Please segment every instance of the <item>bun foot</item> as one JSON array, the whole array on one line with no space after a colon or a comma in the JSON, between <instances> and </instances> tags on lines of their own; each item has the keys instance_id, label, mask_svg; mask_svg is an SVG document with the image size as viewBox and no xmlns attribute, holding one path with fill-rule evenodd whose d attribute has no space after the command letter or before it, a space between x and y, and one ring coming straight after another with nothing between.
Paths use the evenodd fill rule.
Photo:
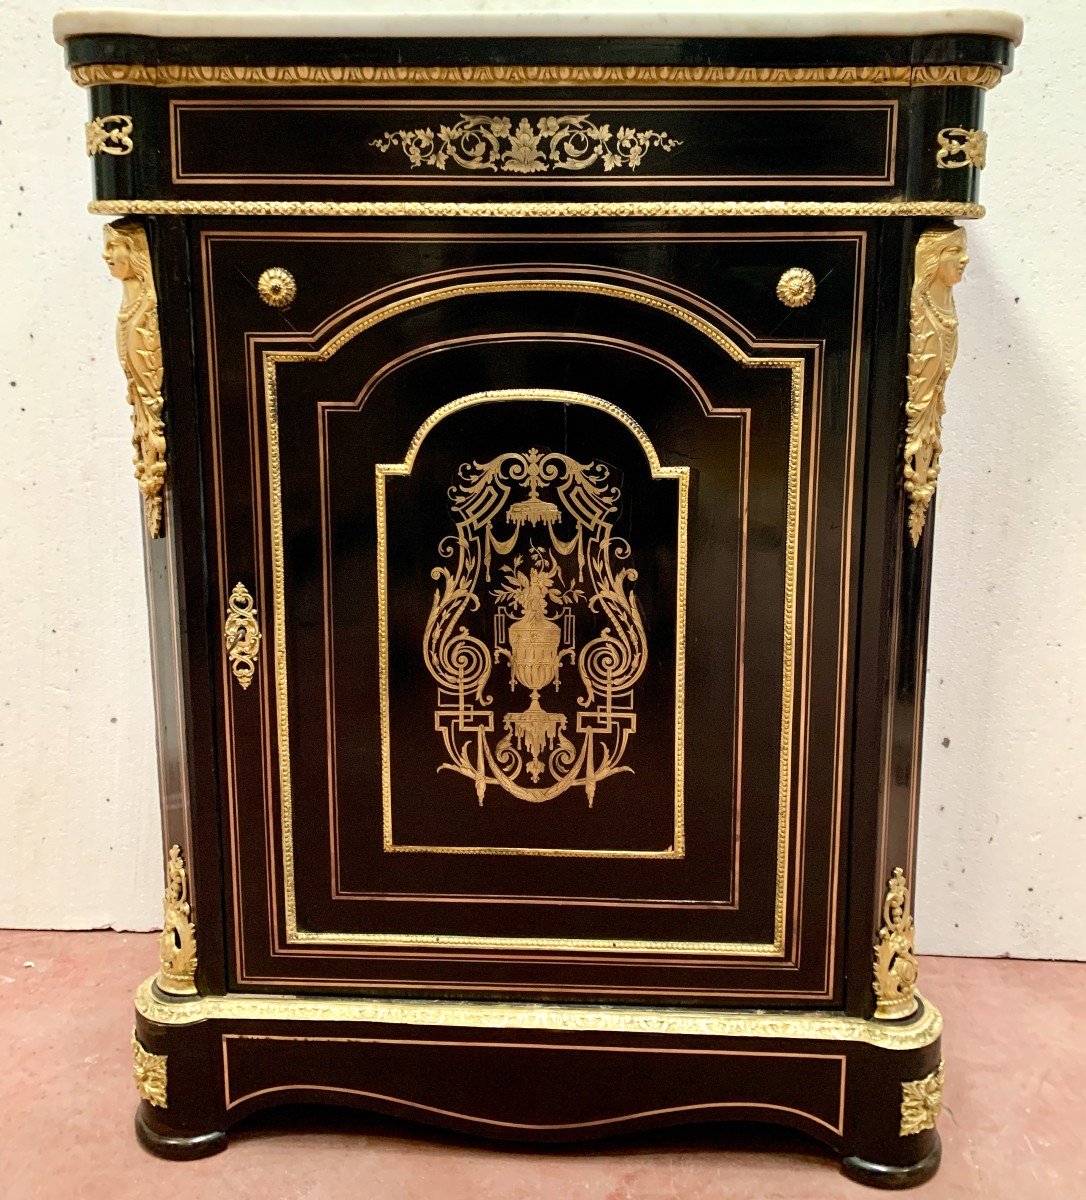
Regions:
<instances>
[{"instance_id":1,"label":"bun foot","mask_svg":"<svg viewBox=\"0 0 1086 1200\"><path fill-rule=\"evenodd\" d=\"M919 1186L933 1177L937 1170L941 1159L941 1144L937 1139L931 1151L916 1163L905 1165L890 1165L873 1162L854 1156L845 1157L842 1162L843 1173L855 1181L868 1186L888 1190L899 1190Z\"/></svg>"},{"instance_id":2,"label":"bun foot","mask_svg":"<svg viewBox=\"0 0 1086 1200\"><path fill-rule=\"evenodd\" d=\"M220 1130L198 1133L170 1132L156 1127L149 1122L146 1111L147 1105L142 1103L137 1110L135 1118L135 1127L137 1139L144 1148L156 1156L170 1160L192 1160L211 1156L226 1150L227 1140L225 1132Z\"/></svg>"}]
</instances>

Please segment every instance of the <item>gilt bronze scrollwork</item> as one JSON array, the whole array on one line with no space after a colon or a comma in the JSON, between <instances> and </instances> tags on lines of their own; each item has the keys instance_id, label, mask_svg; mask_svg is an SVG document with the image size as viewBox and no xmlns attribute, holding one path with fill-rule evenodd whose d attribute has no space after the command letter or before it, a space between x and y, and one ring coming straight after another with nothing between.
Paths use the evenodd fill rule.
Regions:
<instances>
[{"instance_id":1,"label":"gilt bronze scrollwork","mask_svg":"<svg viewBox=\"0 0 1086 1200\"><path fill-rule=\"evenodd\" d=\"M232 590L229 599L229 612L224 625L224 640L232 673L243 690L248 689L254 675L262 636L255 609L255 602L245 585L239 582Z\"/></svg>"},{"instance_id":2,"label":"gilt bronze scrollwork","mask_svg":"<svg viewBox=\"0 0 1086 1200\"><path fill-rule=\"evenodd\" d=\"M133 122L130 116L122 113L96 117L86 123L85 128L87 155L91 157L97 154L102 153L113 156L125 156L132 153L133 143L131 136L133 129Z\"/></svg>"},{"instance_id":3,"label":"gilt bronze scrollwork","mask_svg":"<svg viewBox=\"0 0 1086 1200\"><path fill-rule=\"evenodd\" d=\"M534 124L523 117L515 124L509 116L462 114L456 123L440 126L436 135L431 128L387 131L369 143L383 154L395 146L400 146L413 169L423 165L444 171L448 162L466 169L526 175L558 170L579 171L600 164L605 172L623 168L635 170L651 147L667 152L682 143L666 133L623 126L613 131L608 124L598 124L585 114L542 116Z\"/></svg>"},{"instance_id":4,"label":"gilt bronze scrollwork","mask_svg":"<svg viewBox=\"0 0 1086 1200\"><path fill-rule=\"evenodd\" d=\"M424 660L439 689L434 728L443 736L448 761L440 767L471 778L480 805L490 785L528 802L543 803L573 788L582 788L591 807L599 782L632 768L621 761L638 724L634 688L647 664L646 634L633 588L638 573L629 564L631 546L611 532L621 495L608 467L533 448L524 453L507 452L485 463L463 463L450 494L456 534L442 540L438 553L452 565L435 567L431 575L439 584L424 635ZM522 710L508 710L498 721L489 689L493 668L503 660L509 665L509 689L526 688L530 703ZM575 719L542 706L542 692L560 687L563 664L577 672L579 689ZM464 618L486 606L494 632L488 641L467 627ZM578 625L594 613L605 617L605 628L579 646ZM487 733L497 726L503 731L494 745Z\"/></svg>"},{"instance_id":5,"label":"gilt bronze scrollwork","mask_svg":"<svg viewBox=\"0 0 1086 1200\"><path fill-rule=\"evenodd\" d=\"M958 127L950 127L940 130L937 136L938 148L936 152L936 166L941 169L956 169L971 166L979 170L986 166L987 133L983 131Z\"/></svg>"}]
</instances>

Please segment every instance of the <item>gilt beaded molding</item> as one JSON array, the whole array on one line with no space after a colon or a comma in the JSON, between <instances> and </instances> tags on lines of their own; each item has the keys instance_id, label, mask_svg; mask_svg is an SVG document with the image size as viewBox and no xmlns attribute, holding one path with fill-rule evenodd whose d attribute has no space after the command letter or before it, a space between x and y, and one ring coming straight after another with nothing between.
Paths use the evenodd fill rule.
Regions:
<instances>
[{"instance_id":1,"label":"gilt beaded molding","mask_svg":"<svg viewBox=\"0 0 1086 1200\"><path fill-rule=\"evenodd\" d=\"M867 217L928 217L979 219L985 215L984 206L973 202L888 200L884 201L643 201L527 202L361 201L238 200L142 198L138 199L91 201L87 210L96 215L265 216L300 217L545 218L611 217L616 218Z\"/></svg>"}]
</instances>

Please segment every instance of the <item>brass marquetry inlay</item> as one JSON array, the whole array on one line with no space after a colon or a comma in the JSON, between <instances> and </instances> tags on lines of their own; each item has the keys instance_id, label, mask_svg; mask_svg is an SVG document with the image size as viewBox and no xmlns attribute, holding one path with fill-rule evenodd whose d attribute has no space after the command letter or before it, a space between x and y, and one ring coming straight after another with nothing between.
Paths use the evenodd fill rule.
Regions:
<instances>
[{"instance_id":1,"label":"brass marquetry inlay","mask_svg":"<svg viewBox=\"0 0 1086 1200\"><path fill-rule=\"evenodd\" d=\"M902 1137L913 1135L934 1128L942 1110L943 1102L942 1096L946 1064L941 1060L937 1068L922 1079L902 1082L901 1120L899 1132Z\"/></svg>"},{"instance_id":2,"label":"brass marquetry inlay","mask_svg":"<svg viewBox=\"0 0 1086 1200\"><path fill-rule=\"evenodd\" d=\"M908 526L913 546L917 545L924 528L940 470L942 418L945 412L944 390L956 357L958 345L958 322L952 289L961 280L968 261L964 228L936 228L923 232L917 244L911 304L906 409L907 424L904 454L904 487L910 503Z\"/></svg>"},{"instance_id":3,"label":"brass marquetry inlay","mask_svg":"<svg viewBox=\"0 0 1086 1200\"><path fill-rule=\"evenodd\" d=\"M937 134L938 148L936 155L937 168L954 169L972 166L979 170L985 167L988 135L985 131L953 127L941 129Z\"/></svg>"},{"instance_id":4,"label":"brass marquetry inlay","mask_svg":"<svg viewBox=\"0 0 1086 1200\"><path fill-rule=\"evenodd\" d=\"M161 534L164 486L167 468L165 428L163 418L163 359L159 329L157 297L146 234L141 225L117 221L104 229L105 247L103 257L112 275L123 283L122 301L117 322L117 351L127 382L127 399L131 408L134 473L143 499L145 522L151 538Z\"/></svg>"},{"instance_id":5,"label":"brass marquetry inlay","mask_svg":"<svg viewBox=\"0 0 1086 1200\"><path fill-rule=\"evenodd\" d=\"M649 201L351 201L160 199L101 200L89 202L88 212L99 214L325 217L522 218L574 218L595 217L634 218L850 217L933 217L973 219L984 217L985 207L975 202L922 200L848 201L719 200Z\"/></svg>"},{"instance_id":6,"label":"brass marquetry inlay","mask_svg":"<svg viewBox=\"0 0 1086 1200\"><path fill-rule=\"evenodd\" d=\"M999 82L1003 74L998 67L961 65L901 66L754 67L661 65L657 66L488 65L446 66L358 66L268 65L228 66L156 64L86 64L71 67L72 80L81 86L124 83L158 87L259 86L273 87L296 86L534 86L739 87L849 87L972 86L989 89Z\"/></svg>"},{"instance_id":7,"label":"brass marquetry inlay","mask_svg":"<svg viewBox=\"0 0 1086 1200\"><path fill-rule=\"evenodd\" d=\"M681 858L684 854L685 611L689 468L663 466L646 432L618 406L593 395L563 391L508 389L464 396L437 409L416 433L403 463L377 465L378 600L384 847L388 852L420 852ZM580 405L603 412L625 425L641 445L654 480L674 479L678 485L673 839L669 848L657 850L406 845L393 840L389 680L387 478L410 475L423 440L447 417L476 405L525 401ZM445 741L449 768L471 778L481 804L490 784L528 802L543 802L577 786L592 803L599 780L628 768L619 762L636 727L632 690L645 662L645 634L631 590L637 576L629 567L630 546L612 535L611 520L621 497L601 465L513 451L486 464L466 463L449 497L457 534L439 542L438 553L451 562L431 573L440 584L424 637L423 655L438 688L435 727ZM508 671L498 686L518 685L532 692L560 683L561 666L568 663L582 682L572 728L566 714L549 712L529 695L528 707L496 719L487 683L498 666ZM590 290L619 295L623 290L579 283L524 281L518 284L470 285L470 290ZM591 602L610 624L576 651L577 610L585 620ZM494 610L484 623L473 605L481 593ZM301 940L336 936L355 941L370 935L304 934ZM773 953L773 944L757 944L751 953ZM559 939L560 945L575 949L575 939ZM586 949L601 944L587 938Z\"/></svg>"},{"instance_id":8,"label":"brass marquetry inlay","mask_svg":"<svg viewBox=\"0 0 1086 1200\"><path fill-rule=\"evenodd\" d=\"M909 1017L918 1007L916 990L918 966L914 951L914 928L910 908L909 892L902 868L896 868L889 882L882 913L883 923L875 949L873 989L876 997L876 1019L893 1020Z\"/></svg>"},{"instance_id":9,"label":"brass marquetry inlay","mask_svg":"<svg viewBox=\"0 0 1086 1200\"><path fill-rule=\"evenodd\" d=\"M146 1050L139 1041L134 1028L131 1037L131 1043L133 1055L133 1076L139 1096L153 1106L165 1109L167 1105L167 1056L154 1054Z\"/></svg>"},{"instance_id":10,"label":"brass marquetry inlay","mask_svg":"<svg viewBox=\"0 0 1086 1200\"><path fill-rule=\"evenodd\" d=\"M545 1030L568 1032L657 1034L671 1036L775 1038L855 1042L901 1051L918 1050L934 1043L942 1034L943 1017L937 1008L925 1000L922 1016L906 1025L881 1024L836 1012L743 1011L676 1006L672 1008L626 1005L572 1005L485 1001L457 1001L262 994L209 995L184 1005L167 1003L155 996L151 979L137 987L135 1008L149 1022L173 1026L216 1020L347 1022L458 1028Z\"/></svg>"},{"instance_id":11,"label":"brass marquetry inlay","mask_svg":"<svg viewBox=\"0 0 1086 1200\"><path fill-rule=\"evenodd\" d=\"M254 673L262 636L255 610L255 601L244 584L238 582L229 596L229 611L224 624L224 640L228 655L231 670L242 689L249 689Z\"/></svg>"},{"instance_id":12,"label":"brass marquetry inlay","mask_svg":"<svg viewBox=\"0 0 1086 1200\"><path fill-rule=\"evenodd\" d=\"M113 156L126 156L133 151L133 142L131 136L133 129L133 122L130 116L122 114L114 114L94 118L85 124L86 152L88 156L104 153Z\"/></svg>"},{"instance_id":13,"label":"brass marquetry inlay","mask_svg":"<svg viewBox=\"0 0 1086 1200\"><path fill-rule=\"evenodd\" d=\"M398 145L414 169L422 165L444 171L449 162L466 169L527 175L552 171L579 171L600 164L605 172L623 168L635 170L649 150L656 147L666 152L683 143L665 133L622 126L613 131L608 124L599 125L586 114L541 116L534 124L523 117L515 124L509 116L473 115L463 114L454 125L439 125L437 133L429 127L387 132L369 143L383 153Z\"/></svg>"},{"instance_id":14,"label":"brass marquetry inlay","mask_svg":"<svg viewBox=\"0 0 1086 1200\"><path fill-rule=\"evenodd\" d=\"M187 871L179 846L175 844L170 848L167 863L167 879L164 897L164 925L159 940L160 968L156 982L161 991L179 995L196 995L195 976L197 961L195 928L191 918Z\"/></svg>"},{"instance_id":15,"label":"brass marquetry inlay","mask_svg":"<svg viewBox=\"0 0 1086 1200\"><path fill-rule=\"evenodd\" d=\"M257 280L257 287L260 298L268 306L279 309L285 309L290 307L297 295L297 285L294 277L286 268L272 267L263 271Z\"/></svg>"},{"instance_id":16,"label":"brass marquetry inlay","mask_svg":"<svg viewBox=\"0 0 1086 1200\"><path fill-rule=\"evenodd\" d=\"M776 286L776 294L781 303L793 308L805 306L814 298L817 284L812 273L804 268L790 268L782 274Z\"/></svg>"},{"instance_id":17,"label":"brass marquetry inlay","mask_svg":"<svg viewBox=\"0 0 1086 1200\"><path fill-rule=\"evenodd\" d=\"M425 664L437 684L435 727L445 741L446 761L439 769L456 771L472 780L480 806L490 785L528 802L545 802L573 788L582 788L591 808L598 785L613 775L633 770L622 762L629 739L638 728L634 688L647 664L646 634L634 591L637 574L627 542L613 535L613 522L622 498L607 466L533 448L524 453L507 452L485 463L464 462L449 496L457 534L442 539L437 551L451 566L436 565L431 574L439 583L422 641ZM576 721L543 706L545 693L561 689L563 668L576 673ZM493 695L504 682L491 677L504 661L511 701L518 686L528 692L527 708L510 707L497 722ZM579 646L577 625L594 615L605 624L597 635ZM494 632L485 640L472 630L481 612L490 615Z\"/></svg>"}]
</instances>

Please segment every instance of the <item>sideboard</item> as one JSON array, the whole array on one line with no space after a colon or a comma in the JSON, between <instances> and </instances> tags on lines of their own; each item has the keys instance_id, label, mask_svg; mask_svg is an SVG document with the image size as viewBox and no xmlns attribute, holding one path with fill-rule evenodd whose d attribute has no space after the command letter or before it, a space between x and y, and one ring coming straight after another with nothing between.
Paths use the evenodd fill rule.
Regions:
<instances>
[{"instance_id":1,"label":"sideboard","mask_svg":"<svg viewBox=\"0 0 1086 1200\"><path fill-rule=\"evenodd\" d=\"M1010 66L1021 23L1004 13L954 12L871 16L585 15L227 16L67 13L56 20L72 77L90 96L86 135L107 267L121 284L116 347L127 385L150 609L166 878L159 970L137 989L133 1048L140 1141L166 1158L213 1154L239 1119L285 1101L354 1105L501 1139L563 1141L692 1120L774 1121L821 1139L860 1181L893 1188L924 1182L938 1167L942 1015L919 991L912 913L929 586L948 379L957 349L956 295L986 153L983 101Z\"/></svg>"}]
</instances>

